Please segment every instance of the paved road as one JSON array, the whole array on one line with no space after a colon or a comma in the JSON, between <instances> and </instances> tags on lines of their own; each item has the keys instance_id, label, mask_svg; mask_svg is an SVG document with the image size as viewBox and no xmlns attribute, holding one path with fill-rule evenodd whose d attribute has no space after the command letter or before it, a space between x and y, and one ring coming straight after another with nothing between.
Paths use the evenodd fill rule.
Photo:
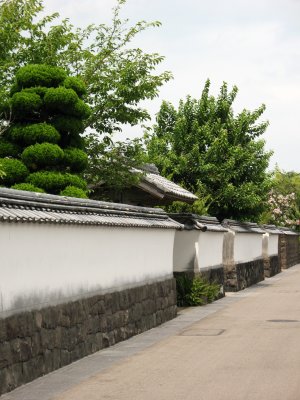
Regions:
<instances>
[{"instance_id":1,"label":"paved road","mask_svg":"<svg viewBox=\"0 0 300 400\"><path fill-rule=\"evenodd\" d=\"M178 400L300 400L300 264L274 277L241 292L233 294L208 306L184 310L178 318L150 331L79 361L35 381L1 397L2 400Z\"/></svg>"}]
</instances>

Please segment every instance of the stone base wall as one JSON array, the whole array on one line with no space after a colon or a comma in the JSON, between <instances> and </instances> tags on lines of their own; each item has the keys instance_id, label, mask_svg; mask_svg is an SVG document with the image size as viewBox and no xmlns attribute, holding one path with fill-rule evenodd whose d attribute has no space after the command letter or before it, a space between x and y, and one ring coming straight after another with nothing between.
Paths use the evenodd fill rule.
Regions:
<instances>
[{"instance_id":1,"label":"stone base wall","mask_svg":"<svg viewBox=\"0 0 300 400\"><path fill-rule=\"evenodd\" d=\"M239 291L244 289L263 280L264 280L264 261L262 257L258 259L247 262L230 265L225 265L225 291L232 292Z\"/></svg>"},{"instance_id":2,"label":"stone base wall","mask_svg":"<svg viewBox=\"0 0 300 400\"><path fill-rule=\"evenodd\" d=\"M97 351L150 329L176 316L176 282L174 278L163 281L117 292L87 298L34 311L23 312L0 320L0 395L41 376Z\"/></svg>"},{"instance_id":3,"label":"stone base wall","mask_svg":"<svg viewBox=\"0 0 300 400\"><path fill-rule=\"evenodd\" d=\"M298 235L294 235L280 234L279 237L278 251L279 255L279 261L281 269L286 269L291 267L296 264L300 263L300 243L299 239L300 239Z\"/></svg>"},{"instance_id":4,"label":"stone base wall","mask_svg":"<svg viewBox=\"0 0 300 400\"><path fill-rule=\"evenodd\" d=\"M216 283L220 285L220 291L219 298L223 297L225 296L224 285L224 269L223 265L219 265L219 266L210 267L201 269L200 272L189 271L179 272L174 272L174 276L175 278L181 275L185 275L191 279L195 278L195 277L199 276L206 280L207 282L212 283Z\"/></svg>"},{"instance_id":5,"label":"stone base wall","mask_svg":"<svg viewBox=\"0 0 300 400\"><path fill-rule=\"evenodd\" d=\"M263 259L265 260L264 261L264 276L267 277L271 277L281 272L280 264L278 255L274 255Z\"/></svg>"}]
</instances>

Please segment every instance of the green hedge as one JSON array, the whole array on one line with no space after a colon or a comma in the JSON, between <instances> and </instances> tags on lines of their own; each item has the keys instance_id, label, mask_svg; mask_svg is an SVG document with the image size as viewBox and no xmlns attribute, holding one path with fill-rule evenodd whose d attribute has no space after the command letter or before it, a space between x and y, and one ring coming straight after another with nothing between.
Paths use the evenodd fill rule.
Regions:
<instances>
[{"instance_id":1,"label":"green hedge","mask_svg":"<svg viewBox=\"0 0 300 400\"><path fill-rule=\"evenodd\" d=\"M10 187L10 186L20 182L23 182L26 178L28 176L29 172L26 166L20 161L16 159L10 158L1 158L0 161L1 166L1 170L6 174L1 177L0 178L0 185L2 185Z\"/></svg>"},{"instance_id":2,"label":"green hedge","mask_svg":"<svg viewBox=\"0 0 300 400\"><path fill-rule=\"evenodd\" d=\"M79 198L88 198L86 191L83 190L74 186L67 186L64 190L59 193L61 196L65 196Z\"/></svg>"},{"instance_id":3,"label":"green hedge","mask_svg":"<svg viewBox=\"0 0 300 400\"><path fill-rule=\"evenodd\" d=\"M35 144L28 147L23 151L22 156L22 160L27 167L31 170L41 169L49 167L57 166L61 165L64 159L64 153L62 149L58 145L49 143L42 143L40 144Z\"/></svg>"},{"instance_id":4,"label":"green hedge","mask_svg":"<svg viewBox=\"0 0 300 400\"><path fill-rule=\"evenodd\" d=\"M19 140L22 140L24 144L28 145L38 143L48 142L49 143L58 143L60 139L60 135L58 131L52 125L45 123L38 123L36 124L30 124L25 126L21 128L21 132L18 134Z\"/></svg>"},{"instance_id":5,"label":"green hedge","mask_svg":"<svg viewBox=\"0 0 300 400\"><path fill-rule=\"evenodd\" d=\"M49 110L56 113L62 113L64 114L75 113L75 104L80 101L75 91L71 89L69 89L62 87L57 88L52 88L48 89L44 97L44 106Z\"/></svg>"},{"instance_id":6,"label":"green hedge","mask_svg":"<svg viewBox=\"0 0 300 400\"><path fill-rule=\"evenodd\" d=\"M12 189L28 191L33 192L41 193L45 193L45 191L44 190L33 185L29 183L18 183L20 184L16 184L11 187Z\"/></svg>"},{"instance_id":7,"label":"green hedge","mask_svg":"<svg viewBox=\"0 0 300 400\"><path fill-rule=\"evenodd\" d=\"M69 167L72 172L80 172L84 171L87 166L88 160L87 154L83 151L77 148L68 148L64 150L64 161L66 166Z\"/></svg>"},{"instance_id":8,"label":"green hedge","mask_svg":"<svg viewBox=\"0 0 300 400\"><path fill-rule=\"evenodd\" d=\"M70 114L76 117L84 120L88 118L91 114L91 110L89 106L83 101L82 100L78 100L72 109L70 109Z\"/></svg>"},{"instance_id":9,"label":"green hedge","mask_svg":"<svg viewBox=\"0 0 300 400\"><path fill-rule=\"evenodd\" d=\"M23 92L28 93L34 93L38 95L43 99L48 89L47 87L39 86L35 87L34 87L23 89Z\"/></svg>"},{"instance_id":10,"label":"green hedge","mask_svg":"<svg viewBox=\"0 0 300 400\"><path fill-rule=\"evenodd\" d=\"M23 135L23 130L26 125L16 124L9 129L9 130L7 134L8 139L12 141L17 144L23 145L24 144Z\"/></svg>"},{"instance_id":11,"label":"green hedge","mask_svg":"<svg viewBox=\"0 0 300 400\"><path fill-rule=\"evenodd\" d=\"M82 150L86 149L85 148L85 143L84 138L78 135L76 136L72 136L68 137L68 138L67 146L81 149Z\"/></svg>"},{"instance_id":12,"label":"green hedge","mask_svg":"<svg viewBox=\"0 0 300 400\"><path fill-rule=\"evenodd\" d=\"M30 174L27 179L27 182L32 184L45 190L46 192L54 194L58 194L68 186L74 186L79 188L83 190L87 190L87 185L85 181L78 176L70 174L53 171L41 171Z\"/></svg>"},{"instance_id":13,"label":"green hedge","mask_svg":"<svg viewBox=\"0 0 300 400\"><path fill-rule=\"evenodd\" d=\"M32 116L37 114L40 110L43 104L42 100L38 94L29 92L22 91L14 94L11 98L12 116L19 120L25 120L32 117Z\"/></svg>"},{"instance_id":14,"label":"green hedge","mask_svg":"<svg viewBox=\"0 0 300 400\"><path fill-rule=\"evenodd\" d=\"M16 74L16 79L17 83L20 88L28 88L38 86L52 87L56 87L60 84L67 78L67 74L62 68L41 64L32 64L23 67L18 70Z\"/></svg>"},{"instance_id":15,"label":"green hedge","mask_svg":"<svg viewBox=\"0 0 300 400\"><path fill-rule=\"evenodd\" d=\"M9 157L17 157L20 153L20 147L15 144L8 141L3 138L0 138L0 158Z\"/></svg>"},{"instance_id":16,"label":"green hedge","mask_svg":"<svg viewBox=\"0 0 300 400\"><path fill-rule=\"evenodd\" d=\"M72 116L60 115L55 117L51 120L51 124L63 135L76 135L84 132L84 124L82 120Z\"/></svg>"},{"instance_id":17,"label":"green hedge","mask_svg":"<svg viewBox=\"0 0 300 400\"><path fill-rule=\"evenodd\" d=\"M77 94L80 97L84 96L86 93L86 89L85 84L80 78L72 77L67 77L64 81L63 83L64 87L71 89L73 89Z\"/></svg>"}]
</instances>

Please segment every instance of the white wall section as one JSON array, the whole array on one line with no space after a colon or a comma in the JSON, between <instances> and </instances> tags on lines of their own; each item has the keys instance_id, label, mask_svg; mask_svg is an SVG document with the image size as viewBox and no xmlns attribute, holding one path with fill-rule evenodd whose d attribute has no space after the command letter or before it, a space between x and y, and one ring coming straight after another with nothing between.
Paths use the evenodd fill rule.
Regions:
<instances>
[{"instance_id":1,"label":"white wall section","mask_svg":"<svg viewBox=\"0 0 300 400\"><path fill-rule=\"evenodd\" d=\"M237 231L235 235L234 246L234 261L239 263L240 262L245 262L253 260L258 257L262 257L262 234L250 233L237 233Z\"/></svg>"},{"instance_id":2,"label":"white wall section","mask_svg":"<svg viewBox=\"0 0 300 400\"><path fill-rule=\"evenodd\" d=\"M35 306L55 300L59 302L70 296L81 296L101 289L105 291L134 286L138 284L162 279L172 276L173 268L173 245L175 229L137 228L49 224L23 223L0 223L0 312L30 306Z\"/></svg>"},{"instance_id":3,"label":"white wall section","mask_svg":"<svg viewBox=\"0 0 300 400\"><path fill-rule=\"evenodd\" d=\"M220 265L222 264L222 257L224 232L206 231L208 232L200 232L198 242L198 265L200 270L204 268Z\"/></svg>"}]
</instances>

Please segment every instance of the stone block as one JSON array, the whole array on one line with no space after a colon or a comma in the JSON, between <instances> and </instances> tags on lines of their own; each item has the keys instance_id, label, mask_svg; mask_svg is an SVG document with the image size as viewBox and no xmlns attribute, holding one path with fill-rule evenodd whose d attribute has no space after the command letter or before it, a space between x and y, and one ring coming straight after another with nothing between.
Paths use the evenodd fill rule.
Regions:
<instances>
[{"instance_id":1,"label":"stone block","mask_svg":"<svg viewBox=\"0 0 300 400\"><path fill-rule=\"evenodd\" d=\"M37 333L37 332L33 334L31 338L31 349L32 357L36 357L38 355L42 354L43 350L40 333Z\"/></svg>"},{"instance_id":2,"label":"stone block","mask_svg":"<svg viewBox=\"0 0 300 400\"><path fill-rule=\"evenodd\" d=\"M37 312L33 312L33 318L35 325L35 330L40 330L42 326L43 322L43 317L41 312L39 311L35 311Z\"/></svg>"},{"instance_id":3,"label":"stone block","mask_svg":"<svg viewBox=\"0 0 300 400\"><path fill-rule=\"evenodd\" d=\"M56 348L52 350L53 360L53 370L55 370L61 367L62 366L61 361L61 350L57 348Z\"/></svg>"},{"instance_id":4,"label":"stone block","mask_svg":"<svg viewBox=\"0 0 300 400\"><path fill-rule=\"evenodd\" d=\"M56 341L56 330L52 329L49 329L41 328L40 333L41 345L44 350L48 349L49 350L53 349L55 347Z\"/></svg>"},{"instance_id":5,"label":"stone block","mask_svg":"<svg viewBox=\"0 0 300 400\"><path fill-rule=\"evenodd\" d=\"M15 388L21 385L25 382L22 365L21 363L16 363L18 364L14 364L10 367L11 377L11 384L13 387L11 388Z\"/></svg>"},{"instance_id":6,"label":"stone block","mask_svg":"<svg viewBox=\"0 0 300 400\"><path fill-rule=\"evenodd\" d=\"M104 295L104 301L105 305L106 313L112 313L113 299L113 297L111 293L109 293Z\"/></svg>"},{"instance_id":7,"label":"stone block","mask_svg":"<svg viewBox=\"0 0 300 400\"><path fill-rule=\"evenodd\" d=\"M103 295L97 295L72 302L50 307L29 313L23 313L19 315L0 320L0 376L1 390L5 392L23 383L28 382L44 374L101 349L112 345L160 324L176 315L176 302L175 279L170 279L165 282L157 282L152 284Z\"/></svg>"},{"instance_id":8,"label":"stone block","mask_svg":"<svg viewBox=\"0 0 300 400\"><path fill-rule=\"evenodd\" d=\"M0 317L0 343L8 340L7 329L7 320L5 319L1 319Z\"/></svg>"},{"instance_id":9,"label":"stone block","mask_svg":"<svg viewBox=\"0 0 300 400\"><path fill-rule=\"evenodd\" d=\"M5 393L13 389L14 388L12 384L11 383L12 378L11 369L10 367L6 368L1 369L0 374L0 396Z\"/></svg>"},{"instance_id":10,"label":"stone block","mask_svg":"<svg viewBox=\"0 0 300 400\"><path fill-rule=\"evenodd\" d=\"M17 338L10 341L10 346L12 358L12 365L19 363L23 361L26 361L32 358L31 338Z\"/></svg>"},{"instance_id":11,"label":"stone block","mask_svg":"<svg viewBox=\"0 0 300 400\"><path fill-rule=\"evenodd\" d=\"M124 290L119 292L119 305L121 310L127 310L129 307L130 302L129 295L129 290Z\"/></svg>"},{"instance_id":12,"label":"stone block","mask_svg":"<svg viewBox=\"0 0 300 400\"><path fill-rule=\"evenodd\" d=\"M90 334L94 334L100 331L101 331L101 326L100 322L102 318L101 316L95 315L90 315L87 320L86 322L87 328L87 333Z\"/></svg>"},{"instance_id":13,"label":"stone block","mask_svg":"<svg viewBox=\"0 0 300 400\"><path fill-rule=\"evenodd\" d=\"M67 365L71 362L71 356L69 351L65 349L62 349L60 353L61 364L62 366Z\"/></svg>"},{"instance_id":14,"label":"stone block","mask_svg":"<svg viewBox=\"0 0 300 400\"><path fill-rule=\"evenodd\" d=\"M2 372L2 369L11 365L12 365L13 361L12 351L11 346L9 342L4 342L0 343L0 376Z\"/></svg>"},{"instance_id":15,"label":"stone block","mask_svg":"<svg viewBox=\"0 0 300 400\"><path fill-rule=\"evenodd\" d=\"M58 325L59 317L58 306L56 307L49 307L42 310L42 328L49 329L56 329L54 328Z\"/></svg>"},{"instance_id":16,"label":"stone block","mask_svg":"<svg viewBox=\"0 0 300 400\"><path fill-rule=\"evenodd\" d=\"M53 371L53 351L46 349L43 353L43 359L44 369L45 373L49 373L49 372Z\"/></svg>"}]
</instances>

